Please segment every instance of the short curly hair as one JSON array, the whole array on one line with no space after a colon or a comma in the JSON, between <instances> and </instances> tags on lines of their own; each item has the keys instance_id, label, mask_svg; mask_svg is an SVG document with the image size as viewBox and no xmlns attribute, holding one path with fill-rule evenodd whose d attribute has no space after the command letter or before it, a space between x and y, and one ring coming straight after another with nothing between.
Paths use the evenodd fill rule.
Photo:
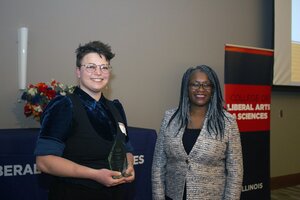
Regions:
<instances>
[{"instance_id":1,"label":"short curly hair","mask_svg":"<svg viewBox=\"0 0 300 200\"><path fill-rule=\"evenodd\" d=\"M92 41L83 45L79 45L75 52L76 54L76 66L79 67L81 66L81 62L84 56L90 53L95 53L99 54L100 57L104 56L106 59L106 60L110 61L115 55L115 54L111 52L111 47L107 44L105 44L100 41Z\"/></svg>"}]
</instances>

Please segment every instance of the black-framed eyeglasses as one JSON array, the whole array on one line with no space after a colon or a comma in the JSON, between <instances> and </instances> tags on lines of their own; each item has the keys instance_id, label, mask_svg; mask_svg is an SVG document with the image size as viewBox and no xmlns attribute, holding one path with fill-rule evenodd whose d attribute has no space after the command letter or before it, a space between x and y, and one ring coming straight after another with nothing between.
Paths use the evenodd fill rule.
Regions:
<instances>
[{"instance_id":1,"label":"black-framed eyeglasses","mask_svg":"<svg viewBox=\"0 0 300 200\"><path fill-rule=\"evenodd\" d=\"M90 64L86 64L80 65L86 68L85 69L85 70L90 73L94 73L97 69L98 66L100 70L103 73L108 73L110 72L112 68L111 65L107 64L105 64L97 65L93 63L88 63Z\"/></svg>"},{"instance_id":2,"label":"black-framed eyeglasses","mask_svg":"<svg viewBox=\"0 0 300 200\"><path fill-rule=\"evenodd\" d=\"M195 83L190 83L189 86L192 90L196 90L201 88L201 87L205 90L210 90L212 89L212 85L211 83L203 82L205 83L197 82L193 82Z\"/></svg>"}]
</instances>

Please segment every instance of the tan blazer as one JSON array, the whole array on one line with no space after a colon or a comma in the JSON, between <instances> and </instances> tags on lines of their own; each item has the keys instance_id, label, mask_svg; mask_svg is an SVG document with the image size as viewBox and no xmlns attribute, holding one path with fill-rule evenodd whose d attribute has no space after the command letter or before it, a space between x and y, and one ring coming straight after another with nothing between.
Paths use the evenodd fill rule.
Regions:
<instances>
[{"instance_id":1,"label":"tan blazer","mask_svg":"<svg viewBox=\"0 0 300 200\"><path fill-rule=\"evenodd\" d=\"M179 125L173 121L167 129L167 124L175 109L166 111L161 126L156 143L152 167L152 178L153 200L164 200L166 195L174 200L182 200L185 183L187 188L187 199L192 200L203 200L207 199L212 200L231 200L240 199L241 190L242 190L243 169L242 152L240 139L240 135L235 118L225 110L228 119L225 122L225 128L224 137L222 141L216 139L209 135L207 131L207 118L204 122L204 125L196 142L189 155L185 151L182 141L182 137L185 129L183 127L175 137L174 135L177 130Z\"/></svg>"}]
</instances>

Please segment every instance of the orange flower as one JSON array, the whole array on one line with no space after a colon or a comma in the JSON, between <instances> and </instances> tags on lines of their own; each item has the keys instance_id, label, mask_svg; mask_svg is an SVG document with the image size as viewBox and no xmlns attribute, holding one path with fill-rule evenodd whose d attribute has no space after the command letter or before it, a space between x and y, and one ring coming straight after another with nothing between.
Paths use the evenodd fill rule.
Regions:
<instances>
[{"instance_id":1,"label":"orange flower","mask_svg":"<svg viewBox=\"0 0 300 200\"><path fill-rule=\"evenodd\" d=\"M48 86L44 83L38 83L36 86L39 92L42 93L46 93L48 88Z\"/></svg>"}]
</instances>

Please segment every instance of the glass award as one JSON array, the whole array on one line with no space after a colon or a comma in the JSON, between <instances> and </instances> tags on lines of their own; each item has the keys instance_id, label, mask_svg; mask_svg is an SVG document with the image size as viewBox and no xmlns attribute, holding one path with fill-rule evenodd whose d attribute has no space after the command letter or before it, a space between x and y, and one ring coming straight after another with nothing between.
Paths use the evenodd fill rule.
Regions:
<instances>
[{"instance_id":1,"label":"glass award","mask_svg":"<svg viewBox=\"0 0 300 200\"><path fill-rule=\"evenodd\" d=\"M108 161L110 170L117 171L121 172L122 175L118 176L114 176L113 178L121 178L122 176L126 176L126 174L125 172L127 168L127 162L126 151L124 143L119 139L117 138L114 143L108 157Z\"/></svg>"}]
</instances>

